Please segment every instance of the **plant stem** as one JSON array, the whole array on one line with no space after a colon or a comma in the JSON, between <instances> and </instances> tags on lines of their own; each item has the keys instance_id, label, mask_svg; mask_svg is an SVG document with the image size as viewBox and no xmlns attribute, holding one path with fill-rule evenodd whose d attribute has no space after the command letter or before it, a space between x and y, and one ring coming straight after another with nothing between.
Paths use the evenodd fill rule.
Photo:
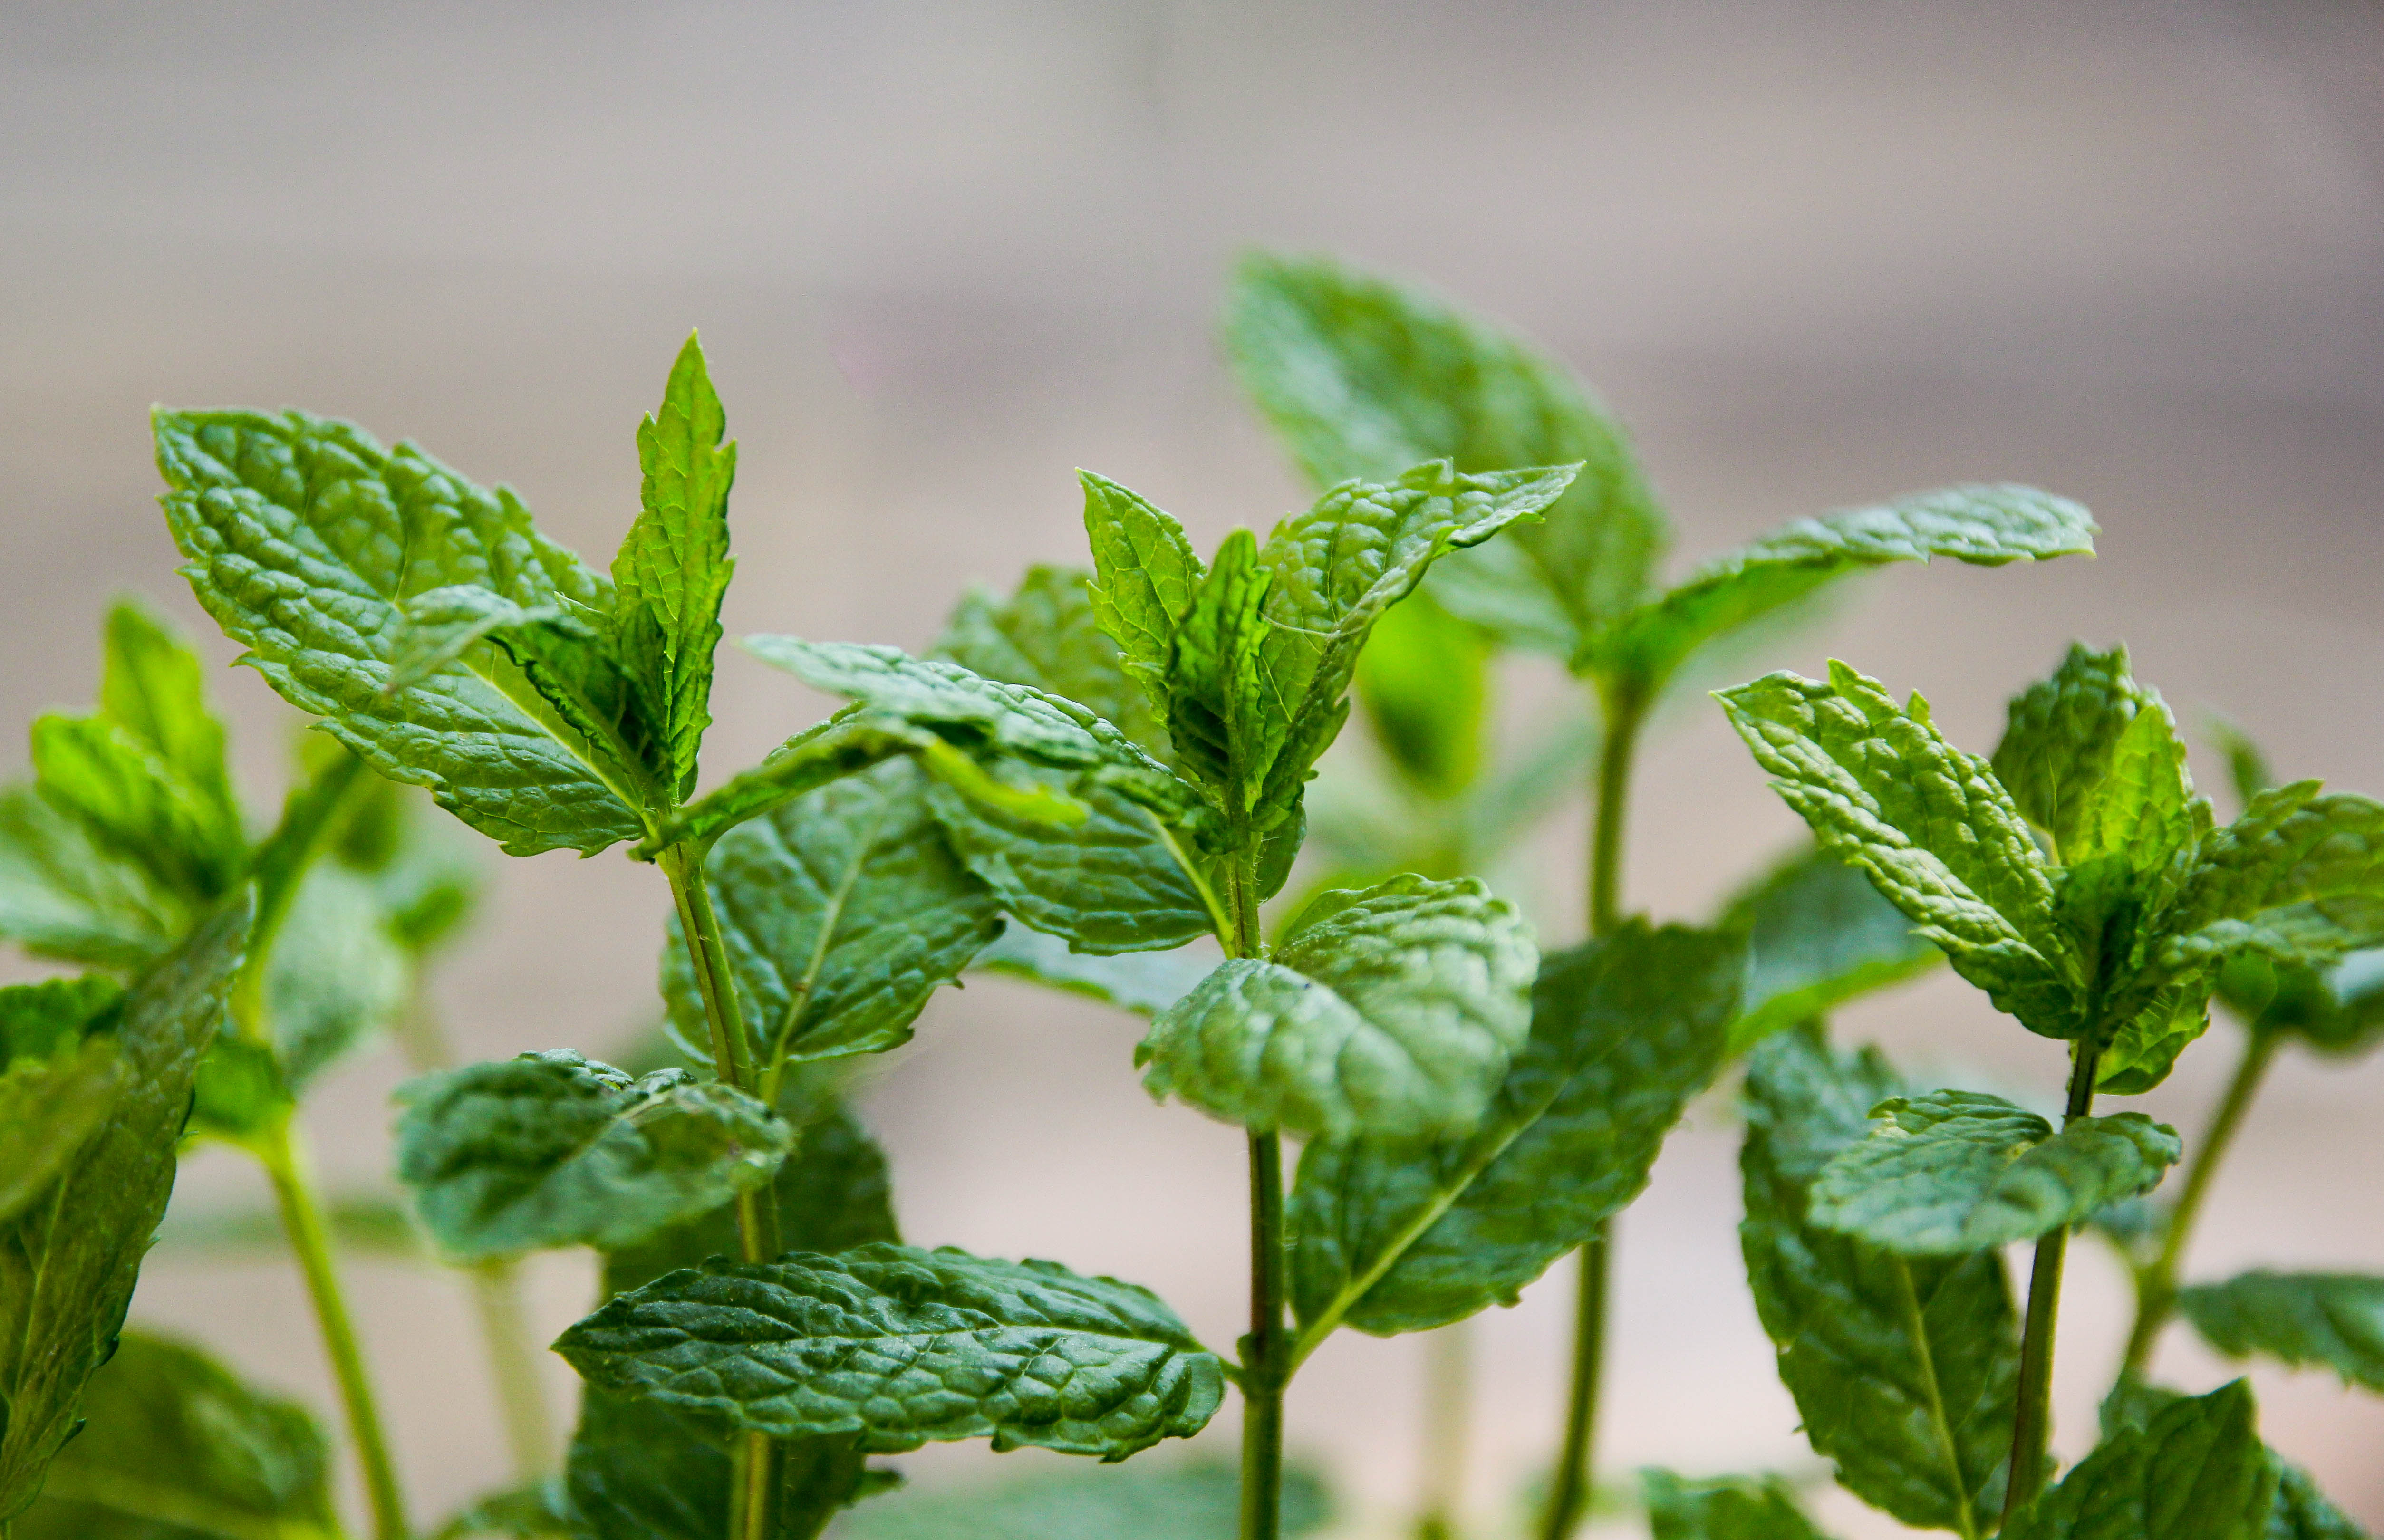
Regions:
<instances>
[{"instance_id":1,"label":"plant stem","mask_svg":"<svg viewBox=\"0 0 2384 1540\"><path fill-rule=\"evenodd\" d=\"M1285 1273L1280 1136L1276 1132L1252 1132L1248 1136L1251 1202L1251 1331L1243 1342L1244 1401L1240 1532L1243 1540L1278 1540L1280 1530L1286 1334L1285 1330Z\"/></svg>"},{"instance_id":2,"label":"plant stem","mask_svg":"<svg viewBox=\"0 0 2384 1540\"><path fill-rule=\"evenodd\" d=\"M2178 1275L2188 1239L2218 1166L2228 1151L2282 1040L2280 1033L2250 1031L2244 1053L2190 1165L2177 1204L2167 1220L2162 1248L2154 1261L2138 1273L2136 1315L2121 1368L2122 1378L2141 1375L2147 1367L2159 1332L2174 1312Z\"/></svg>"},{"instance_id":3,"label":"plant stem","mask_svg":"<svg viewBox=\"0 0 2384 1540\"><path fill-rule=\"evenodd\" d=\"M751 1092L757 1086L731 969L703 874L703 851L682 841L664 850L656 860L669 881L710 1029L716 1072L723 1084ZM739 1442L729 1540L770 1540L779 1461L777 1443L764 1433L747 1432ZM739 1195L735 1207L741 1252L749 1263L775 1259L781 1249L774 1188L766 1185L760 1190Z\"/></svg>"},{"instance_id":4,"label":"plant stem","mask_svg":"<svg viewBox=\"0 0 2384 1540\"><path fill-rule=\"evenodd\" d=\"M1565 1540L1590 1506L1594 1493L1594 1447L1612 1248L1609 1223L1604 1221L1581 1249L1571 1372L1568 1393L1566 1429L1539 1533L1544 1540ZM1610 935L1622 922L1621 880L1631 774L1647 705L1645 692L1632 683L1608 681L1600 689L1606 729L1595 776L1595 805L1588 861L1588 915L1592 938Z\"/></svg>"},{"instance_id":5,"label":"plant stem","mask_svg":"<svg viewBox=\"0 0 2384 1540\"><path fill-rule=\"evenodd\" d=\"M405 1540L409 1533L403 1497L382 1428L374 1391L340 1284L327 1226L294 1124L286 1117L258 1136L253 1147L271 1179L284 1228L298 1257L336 1381L367 1492L377 1540Z\"/></svg>"},{"instance_id":6,"label":"plant stem","mask_svg":"<svg viewBox=\"0 0 2384 1540\"><path fill-rule=\"evenodd\" d=\"M2051 1429L2051 1380L2058 1307L2068 1228L2061 1225L2040 1238L2035 1247L2023 1331L2013 1440L2003 1520L2005 1526L2043 1490ZM2087 1039L2073 1049L2073 1067L2065 1111L2064 1128L2090 1113L2101 1050Z\"/></svg>"},{"instance_id":7,"label":"plant stem","mask_svg":"<svg viewBox=\"0 0 2384 1540\"><path fill-rule=\"evenodd\" d=\"M1460 1322L1425 1335L1426 1388L1423 1474L1416 1540L1453 1540L1463 1508L1472 1373L1471 1334L1469 1323Z\"/></svg>"}]
</instances>

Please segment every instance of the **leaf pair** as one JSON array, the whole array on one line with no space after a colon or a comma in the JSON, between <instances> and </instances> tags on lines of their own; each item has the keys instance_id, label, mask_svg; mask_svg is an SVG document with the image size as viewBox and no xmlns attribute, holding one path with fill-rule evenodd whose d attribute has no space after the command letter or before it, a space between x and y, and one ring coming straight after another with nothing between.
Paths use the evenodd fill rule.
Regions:
<instances>
[{"instance_id":1,"label":"leaf pair","mask_svg":"<svg viewBox=\"0 0 2384 1540\"><path fill-rule=\"evenodd\" d=\"M1580 461L1583 471L1541 523L1445 565L1431 590L1444 606L1515 646L1550 652L1645 701L1653 698L1695 650L1866 567L1943 556L1985 566L2091 552L2095 526L2078 505L2023 487L1958 487L1817 520L1803 520L1702 565L1669 591L1658 589L1655 573L1670 532L1621 431L1566 371L1516 341L1424 295L1322 260L1255 255L1244 261L1227 315L1227 340L1248 391L1314 480L1386 476L1421 460L1447 456L1462 473Z\"/></svg>"},{"instance_id":2,"label":"leaf pair","mask_svg":"<svg viewBox=\"0 0 2384 1540\"><path fill-rule=\"evenodd\" d=\"M2104 1088L2134 1093L2156 1084L2203 1025L2213 968L2241 952L2314 963L2384 939L2384 806L2353 795L2321 796L2315 782L2264 794L2233 826L2212 830L2206 804L2194 797L2167 708L2126 676L2124 652L2095 655L2077 648L2052 678L2019 698L1993 764L1952 747L1936 730L1919 696L1900 708L1878 683L1835 663L1826 684L1780 673L1720 694L1733 725L1825 848L1860 870L2000 1008L2043 1036L2086 1039L2101 1053Z\"/></svg>"}]
</instances>

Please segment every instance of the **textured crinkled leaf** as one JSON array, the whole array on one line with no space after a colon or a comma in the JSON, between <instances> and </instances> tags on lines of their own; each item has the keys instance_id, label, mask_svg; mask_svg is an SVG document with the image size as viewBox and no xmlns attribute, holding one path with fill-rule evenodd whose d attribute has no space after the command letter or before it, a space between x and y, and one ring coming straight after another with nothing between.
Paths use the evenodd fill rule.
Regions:
<instances>
[{"instance_id":1,"label":"textured crinkled leaf","mask_svg":"<svg viewBox=\"0 0 2384 1540\"><path fill-rule=\"evenodd\" d=\"M2017 808L1983 760L1954 747L1936 732L1920 696L1901 710L1877 682L1834 661L1826 685L1782 672L1718 694L1727 713L1785 801L1808 822L1825 850L1866 872L1887 898L1946 953L1955 969L2034 1032L2071 1037L2084 1029L2077 992L2080 976L2073 939L2055 921L2053 876Z\"/></svg>"},{"instance_id":2,"label":"textured crinkled leaf","mask_svg":"<svg viewBox=\"0 0 2384 1540\"><path fill-rule=\"evenodd\" d=\"M1640 1487L1654 1540L1827 1540L1825 1536L1800 1509L1791 1488L1778 1476L1686 1479L1664 1470L1649 1469L1640 1472Z\"/></svg>"},{"instance_id":3,"label":"textured crinkled leaf","mask_svg":"<svg viewBox=\"0 0 2384 1540\"><path fill-rule=\"evenodd\" d=\"M1886 1099L1874 1109L1871 1134L1833 1158L1817 1175L1808 1192L1808 1223L1909 1256L1955 1256L2023 1240L2082 1223L2107 1204L2150 1191L2182 1151L2176 1131L2134 1112L2073 1120L2057 1134L2047 1121L1996 1096L1944 1089L1919 1096Z\"/></svg>"},{"instance_id":4,"label":"textured crinkled leaf","mask_svg":"<svg viewBox=\"0 0 2384 1540\"><path fill-rule=\"evenodd\" d=\"M528 612L557 607L582 617L611 614L611 584L532 528L528 512L507 491L484 491L405 444L388 452L354 426L296 413L158 411L153 421L168 518L198 600L285 700L317 716L379 773L428 788L441 803L518 855L564 847L591 852L640 833L639 821L586 744L577 744L516 663L485 645L412 688L385 695L404 624L399 605L416 596L460 584L481 588Z\"/></svg>"},{"instance_id":5,"label":"textured crinkled leaf","mask_svg":"<svg viewBox=\"0 0 2384 1540\"><path fill-rule=\"evenodd\" d=\"M767 1182L795 1142L794 1129L757 1099L732 1087L668 1069L637 1079L569 1050L552 1050L420 1076L398 1089L397 1176L413 1189L423 1222L445 1252L462 1261L580 1244L606 1248L633 1244Z\"/></svg>"},{"instance_id":6,"label":"textured crinkled leaf","mask_svg":"<svg viewBox=\"0 0 2384 1540\"><path fill-rule=\"evenodd\" d=\"M25 785L0 788L0 938L14 940L33 955L81 965L134 972L163 955L191 923L191 904L145 868L100 848L78 822Z\"/></svg>"},{"instance_id":7,"label":"textured crinkled leaf","mask_svg":"<svg viewBox=\"0 0 2384 1540\"><path fill-rule=\"evenodd\" d=\"M1086 591L1099 628L1118 645L1122 670L1140 687L1154 712L1164 721L1172 716L1170 676L1179 627L1191 613L1207 574L1177 520L1129 490L1093 473L1077 472L1086 496L1084 518L1096 571Z\"/></svg>"},{"instance_id":8,"label":"textured crinkled leaf","mask_svg":"<svg viewBox=\"0 0 2384 1540\"><path fill-rule=\"evenodd\" d=\"M130 995L114 1036L121 1063L121 1088L112 1114L80 1149L45 1197L0 1228L0 1521L16 1517L34 1497L53 1457L74 1430L86 1381L115 1345L146 1250L170 1195L197 1062L224 1013L227 994L239 967L251 914L245 895L221 911L142 979Z\"/></svg>"},{"instance_id":9,"label":"textured crinkled leaf","mask_svg":"<svg viewBox=\"0 0 2384 1540\"><path fill-rule=\"evenodd\" d=\"M837 1531L838 1540L1116 1540L1129 1535L1168 1540L1238 1540L1239 1475L1230 1465L1211 1461L1167 1462L1154 1457L1122 1468L1099 1467L1049 1470L967 1485L908 1489L855 1511ZM1318 1476L1296 1465L1284 1473L1279 1533L1288 1540L1321 1531L1332 1514L1332 1504Z\"/></svg>"},{"instance_id":10,"label":"textured crinkled leaf","mask_svg":"<svg viewBox=\"0 0 2384 1540\"><path fill-rule=\"evenodd\" d=\"M1719 923L1746 936L1746 964L1739 1014L1731 1028L1730 1052L1736 1056L1776 1030L1824 1015L1856 998L1914 977L1943 962L1943 952L1919 936L1862 871L1817 848L1792 855L1731 900Z\"/></svg>"},{"instance_id":11,"label":"textured crinkled leaf","mask_svg":"<svg viewBox=\"0 0 2384 1540\"><path fill-rule=\"evenodd\" d=\"M1077 953L1064 940L1021 925L1012 925L979 953L971 967L1026 979L1046 987L1083 995L1151 1019L1191 992L1216 965L1214 948L1138 952L1110 956Z\"/></svg>"},{"instance_id":12,"label":"textured crinkled leaf","mask_svg":"<svg viewBox=\"0 0 2384 1540\"><path fill-rule=\"evenodd\" d=\"M2266 1518L2263 1540L2367 1540L2365 1531L2335 1507L2303 1470L2270 1449L2267 1459L2277 1477L2276 1496ZM2116 1439L2124 1429L2146 1429L2162 1411L2188 1398L2181 1393L2124 1374L2100 1408L2104 1439Z\"/></svg>"},{"instance_id":13,"label":"textured crinkled leaf","mask_svg":"<svg viewBox=\"0 0 2384 1540\"><path fill-rule=\"evenodd\" d=\"M1277 950L1273 962L1230 959L1158 1019L1136 1054L1153 1097L1173 1095L1215 1116L1253 1128L1285 1128L1339 1139L1363 1133L1408 1136L1469 1132L1482 1120L1513 1057L1528 1039L1536 952L1527 923L1474 880L1440 883L1403 875L1363 893Z\"/></svg>"},{"instance_id":14,"label":"textured crinkled leaf","mask_svg":"<svg viewBox=\"0 0 2384 1540\"><path fill-rule=\"evenodd\" d=\"M1430 1329L1517 1298L1521 1291L1639 1193L1669 1130L1719 1069L1737 986L1738 943L1716 933L1631 923L1610 938L1545 958L1533 990L1531 1035L1476 1132L1430 1142L1380 1137L1310 1141L1303 1152L1291 1199L1293 1298L1298 1318L1311 1334L1339 1322L1379 1335Z\"/></svg>"},{"instance_id":15,"label":"textured crinkled leaf","mask_svg":"<svg viewBox=\"0 0 2384 1540\"><path fill-rule=\"evenodd\" d=\"M2321 793L2317 782L2306 781L2260 793L2241 817L2203 840L2195 865L2171 916L2159 959L2166 969L2181 972L2204 962L2249 950L2284 962L2313 966L2328 964L2349 951L2384 943L2384 804L2352 793Z\"/></svg>"},{"instance_id":16,"label":"textured crinkled leaf","mask_svg":"<svg viewBox=\"0 0 2384 1540\"><path fill-rule=\"evenodd\" d=\"M1260 610L1272 575L1261 565L1258 542L1251 531L1236 528L1224 539L1176 625L1157 699L1178 763L1202 781L1232 819L1246 819L1261 799L1266 768L1280 751L1288 721L1287 704L1271 712L1261 706L1259 652L1268 624Z\"/></svg>"},{"instance_id":17,"label":"textured crinkled leaf","mask_svg":"<svg viewBox=\"0 0 2384 1540\"><path fill-rule=\"evenodd\" d=\"M334 1540L341 1532L332 1509L327 1450L321 1431L302 1406L252 1387L195 1348L128 1331L106 1364L93 1376L82 1401L83 1428L52 1464L42 1497L15 1524L18 1540Z\"/></svg>"},{"instance_id":18,"label":"textured crinkled leaf","mask_svg":"<svg viewBox=\"0 0 2384 1540\"><path fill-rule=\"evenodd\" d=\"M2058 670L2009 702L2007 728L1992 759L1994 771L2026 817L2052 838L2060 861L2072 864L2108 855L2121 855L2137 873L2155 871L2197 835L2185 750L2166 703L2132 680L2124 646L2098 654L2074 643Z\"/></svg>"},{"instance_id":19,"label":"textured crinkled leaf","mask_svg":"<svg viewBox=\"0 0 2384 1540\"><path fill-rule=\"evenodd\" d=\"M1424 461L1447 458L1467 473L1580 463L1583 471L1538 526L1525 527L1445 566L1434 588L1447 607L1500 633L1509 642L1571 657L1583 640L1641 600L1670 534L1622 432L1566 371L1516 341L1426 294L1315 257L1295 258L1260 254L1247 258L1237 273L1227 318L1227 341L1244 386L1317 486L1357 477L1380 482Z\"/></svg>"},{"instance_id":20,"label":"textured crinkled leaf","mask_svg":"<svg viewBox=\"0 0 2384 1540\"><path fill-rule=\"evenodd\" d=\"M957 862L927 805L920 772L908 763L893 763L823 787L736 828L714 847L705 868L754 1055L762 1064L885 1050L909 1039L914 1020L937 987L956 979L1001 925L996 895ZM687 1041L708 1042L709 1026L676 914L668 923L662 984L673 1023Z\"/></svg>"},{"instance_id":21,"label":"textured crinkled leaf","mask_svg":"<svg viewBox=\"0 0 2384 1540\"><path fill-rule=\"evenodd\" d=\"M829 783L901 755L919 754L943 742L933 734L854 704L788 739L755 766L738 775L702 798L664 818L633 852L637 859L649 862L667 847L683 841L702 848L738 826Z\"/></svg>"},{"instance_id":22,"label":"textured crinkled leaf","mask_svg":"<svg viewBox=\"0 0 2384 1540\"><path fill-rule=\"evenodd\" d=\"M1942 556L1985 566L2092 553L2097 528L2082 506L2031 488L2008 485L1964 485L1909 496L1881 505L1798 521L1702 565L1677 587L1625 617L1593 647L1596 665L1658 688L1695 648L1806 597L1825 584L1868 567Z\"/></svg>"},{"instance_id":23,"label":"textured crinkled leaf","mask_svg":"<svg viewBox=\"0 0 2384 1540\"><path fill-rule=\"evenodd\" d=\"M2384 1392L2384 1277L2335 1273L2279 1273L2262 1271L2244 1273L2222 1284L2190 1286L2179 1292L2178 1306L2212 1347L2230 1357L2265 1356L2296 1368L2316 1365L2331 1368L2347 1382Z\"/></svg>"},{"instance_id":24,"label":"textured crinkled leaf","mask_svg":"<svg viewBox=\"0 0 2384 1540\"><path fill-rule=\"evenodd\" d=\"M2278 1470L2256 1431L2256 1413L2248 1386L2239 1380L2200 1397L2179 1398L2153 1416L2146 1426L2120 1428L2018 1516L2005 1531L2015 1540L2258 1540L2268 1524L2278 1485Z\"/></svg>"},{"instance_id":25,"label":"textured crinkled leaf","mask_svg":"<svg viewBox=\"0 0 2384 1540\"><path fill-rule=\"evenodd\" d=\"M699 340L691 333L673 366L659 411L642 420L638 431L641 510L614 559L614 628L624 668L641 701L643 718L657 726L664 740L675 801L692 792L701 741L709 722L708 701L721 627L717 616L732 573L726 510L738 456L735 442L724 443L726 413L709 379Z\"/></svg>"},{"instance_id":26,"label":"textured crinkled leaf","mask_svg":"<svg viewBox=\"0 0 2384 1540\"><path fill-rule=\"evenodd\" d=\"M1119 644L1101 628L1091 590L1090 574L1082 568L1039 565L1029 567L1012 595L1003 600L981 590L965 595L952 613L932 655L993 680L1028 686L1083 705L1162 760L1168 752L1164 732L1147 697L1127 674Z\"/></svg>"},{"instance_id":27,"label":"textured crinkled leaf","mask_svg":"<svg viewBox=\"0 0 2384 1540\"><path fill-rule=\"evenodd\" d=\"M1347 716L1345 700L1361 649L1379 615L1415 588L1432 564L1455 550L1479 545L1518 520L1538 513L1560 497L1578 467L1546 467L1460 474L1447 460L1434 460L1383 482L1347 481L1325 492L1309 512L1276 528L1259 555L1260 569L1269 577L1259 604L1266 627L1258 636L1259 710L1268 722L1260 742L1283 734L1279 751L1244 765L1245 774L1264 776L1260 826L1272 826L1266 810L1286 808Z\"/></svg>"},{"instance_id":28,"label":"textured crinkled leaf","mask_svg":"<svg viewBox=\"0 0 2384 1540\"><path fill-rule=\"evenodd\" d=\"M1816 1452L1835 1461L1839 1482L1867 1501L1914 1526L1985 1531L2000 1509L2018 1371L2018 1324L2002 1261L1991 1252L1943 1260L1903 1258L1807 1223L1807 1192L1815 1176L1840 1151L1863 1138L1869 1107L1904 1087L1875 1050L1838 1056L1810 1031L1776 1034L1752 1051L1744 1092L1748 1128L1742 1157L1745 1202L1741 1241L1760 1322L1779 1351L1777 1364Z\"/></svg>"},{"instance_id":29,"label":"textured crinkled leaf","mask_svg":"<svg viewBox=\"0 0 2384 1540\"><path fill-rule=\"evenodd\" d=\"M714 1260L614 1299L565 1334L555 1347L591 1385L780 1436L850 1435L874 1452L914 1448L927 1441L990 1437L998 1450L1030 1446L1120 1459L1167 1436L1191 1436L1212 1416L1222 1397L1222 1367L1153 1294L1111 1279L1080 1277L1051 1262L987 1261L956 1250L870 1245L833 1257L795 1252L774 1263L739 1264Z\"/></svg>"},{"instance_id":30,"label":"textured crinkled leaf","mask_svg":"<svg viewBox=\"0 0 2384 1540\"><path fill-rule=\"evenodd\" d=\"M2140 1095L2163 1082L2181 1052L2208 1028L2211 981L2208 970L2200 970L2175 980L2121 1023L2110 1037L2098 1062L2097 1089L2114 1094Z\"/></svg>"}]
</instances>

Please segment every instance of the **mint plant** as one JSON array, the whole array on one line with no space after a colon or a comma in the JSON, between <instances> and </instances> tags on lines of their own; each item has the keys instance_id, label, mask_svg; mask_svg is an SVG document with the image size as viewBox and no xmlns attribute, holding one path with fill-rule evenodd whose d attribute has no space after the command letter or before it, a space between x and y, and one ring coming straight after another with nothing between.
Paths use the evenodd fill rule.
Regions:
<instances>
[{"instance_id":1,"label":"mint plant","mask_svg":"<svg viewBox=\"0 0 2384 1540\"><path fill-rule=\"evenodd\" d=\"M1611 1234L1691 1102L1743 1062L1745 1253L1757 1311L1812 1446L1854 1494L1907 1525L2043 1540L2356 1534L2305 1474L2264 1444L2242 1385L2187 1397L2149 1378L2157 1335L2180 1312L2214 1345L2384 1385L2378 1279L2270 1272L2189 1286L2180 1267L2201 1201L2282 1043L2356 1053L2384 1032L2384 804L2269 778L2240 734L2224 743L2245 808L2225 827L2195 794L2170 713L2114 652L2080 649L2015 701L2002 747L1980 760L1845 665L1720 690L1722 708L1815 836L1699 925L1630 913L1620 885L1631 775L1644 733L1840 577L1936 555L1986 566L2090 552L2085 510L2025 487L1963 487L1805 521L1660 583L1668 524L1621 432L1563 370L1441 302L1322 260L1254 257L1237 276L1226 329L1238 371L1316 489L1307 510L1200 555L1170 514L1102 476L1081 478L1090 561L965 595L930 651L757 635L744 653L848 703L749 768L707 780L702 761L729 558L736 445L693 338L638 434L641 506L607 573L542 537L517 499L354 427L294 412L160 410L154 423L168 523L198 602L313 727L279 819L263 825L238 800L196 652L135 603L110 614L97 710L33 724L31 782L0 790L0 934L76 974L0 990L0 1540L341 1537L322 1430L195 1347L123 1327L185 1143L216 1139L255 1158L316 1314L376 1540L419 1535L341 1284L341 1246L412 1246L471 1274L515 1474L435 1534L682 1540L1151 1533L1271 1540L1322 1522L1321 1489L1284 1459L1297 1373L1335 1333L1447 1332L1581 1252L1571 1382L1538 1534L1569 1535L1588 1510ZM1147 1288L1058 1265L905 1243L888 1163L845 1098L854 1063L909 1042L938 988L994 970L1141 1014L1143 1085L1245 1132L1251 1316L1235 1352L1217 1351ZM580 1044L459 1064L427 1004L423 982L471 909L477 878L425 801L514 854L620 850L661 872L663 1035L600 1061ZM1877 1053L1832 1045L1828 1012L1943 962L2070 1059L2061 1123L1994 1094L1909 1083ZM2054 1482L2047 1398L2067 1236L2091 1224L2123 1250L2139 1310L2095 1450ZM395 1169L411 1217L318 1191L298 1115L321 1074L385 1027L416 1073L397 1091ZM1545 955L1508 879L1521 834L1584 770L1593 803L1585 940ZM511 1269L536 1250L595 1252L600 1297L553 1346L581 1379L576 1425L558 1462ZM1785 1481L1647 1472L1640 1495L1658 1536L1819 1540ZM900 1478L873 1459L952 1439L1096 1457L1076 1472L963 1497L875 1499ZM2245 1024L2246 1056L2204 1140L2094 1100L2150 1090L2203 1032L2214 999ZM1495 672L1503 651L1553 652L1596 706L1501 759ZM1445 1335L1421 1534L1461 1531L1462 1342ZM1233 1388L1242 1406L1240 1467L1113 1465L1204 1430ZM1331 751L1356 706L1375 739L1372 780ZM2001 1252L2034 1247L2023 1309Z\"/></svg>"}]
</instances>

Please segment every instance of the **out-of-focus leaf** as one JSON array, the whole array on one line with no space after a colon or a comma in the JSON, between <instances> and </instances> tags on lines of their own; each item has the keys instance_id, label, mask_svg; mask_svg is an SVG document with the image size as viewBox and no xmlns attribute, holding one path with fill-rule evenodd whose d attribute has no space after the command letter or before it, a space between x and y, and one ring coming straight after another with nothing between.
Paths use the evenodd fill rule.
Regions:
<instances>
[{"instance_id":1,"label":"out-of-focus leaf","mask_svg":"<svg viewBox=\"0 0 2384 1540\"><path fill-rule=\"evenodd\" d=\"M1862 872L1818 848L1791 856L1729 902L1719 924L1746 935L1746 967L1739 1016L1731 1027L1730 1051L1735 1056L1781 1028L1821 1017L1856 998L1917 976L1943 962L1943 953L1920 937Z\"/></svg>"},{"instance_id":2,"label":"out-of-focus leaf","mask_svg":"<svg viewBox=\"0 0 2384 1540\"><path fill-rule=\"evenodd\" d=\"M1153 1540L1234 1540L1238 1532L1238 1474L1231 1466L1202 1461L1164 1462L1153 1458L1124 1466L1045 1472L962 1486L914 1487L858 1509L834 1530L835 1540L1120 1540L1127 1535ZM1285 1474L1280 1534L1288 1539L1316 1533L1331 1519L1332 1504L1319 1476L1294 1464Z\"/></svg>"}]
</instances>

